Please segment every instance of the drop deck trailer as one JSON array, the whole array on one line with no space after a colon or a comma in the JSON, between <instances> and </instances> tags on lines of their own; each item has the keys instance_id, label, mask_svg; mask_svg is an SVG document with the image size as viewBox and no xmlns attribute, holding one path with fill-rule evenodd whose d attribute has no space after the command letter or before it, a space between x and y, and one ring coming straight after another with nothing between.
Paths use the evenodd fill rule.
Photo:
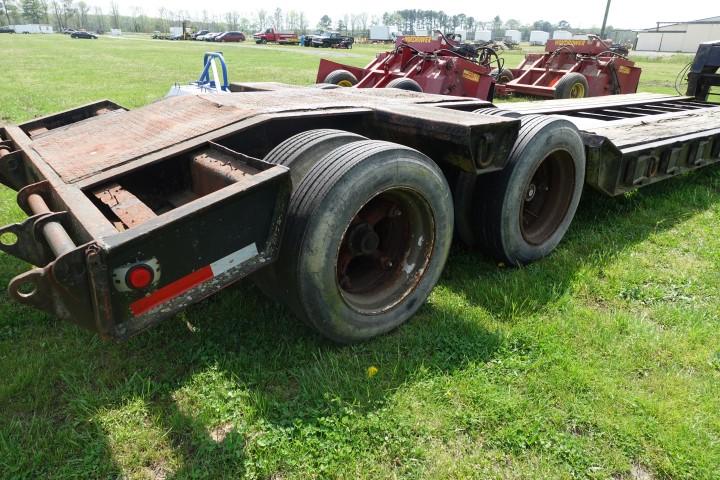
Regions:
<instances>
[{"instance_id":1,"label":"drop deck trailer","mask_svg":"<svg viewBox=\"0 0 720 480\"><path fill-rule=\"evenodd\" d=\"M720 107L695 98L647 94L510 104L512 113L480 100L385 89L374 90L297 88L278 84L232 84L234 94L172 97L132 111L107 100L0 129L0 180L18 192L17 201L29 218L0 229L0 249L35 266L9 282L11 298L97 332L104 337L123 339L251 274L264 292L286 303L293 312L333 340L353 343L389 331L408 319L424 302L440 276L454 235L509 264L523 264L548 255L561 240L573 218L584 183L612 196L720 161Z\"/></svg>"}]
</instances>

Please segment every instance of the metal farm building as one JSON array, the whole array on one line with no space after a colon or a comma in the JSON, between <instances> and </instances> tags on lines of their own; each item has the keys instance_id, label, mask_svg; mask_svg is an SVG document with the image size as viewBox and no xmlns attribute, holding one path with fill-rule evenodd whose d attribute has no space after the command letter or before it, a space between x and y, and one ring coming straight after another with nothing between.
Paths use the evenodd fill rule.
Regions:
<instances>
[{"instance_id":1,"label":"metal farm building","mask_svg":"<svg viewBox=\"0 0 720 480\"><path fill-rule=\"evenodd\" d=\"M657 27L638 31L636 49L638 51L681 52L694 53L701 42L720 39L720 16L682 23L674 23L658 22Z\"/></svg>"}]
</instances>

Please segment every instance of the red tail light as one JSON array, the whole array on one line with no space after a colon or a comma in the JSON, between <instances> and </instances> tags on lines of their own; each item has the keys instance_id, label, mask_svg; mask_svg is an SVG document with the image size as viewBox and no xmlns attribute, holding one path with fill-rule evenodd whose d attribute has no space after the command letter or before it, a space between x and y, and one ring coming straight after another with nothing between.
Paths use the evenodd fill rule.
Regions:
<instances>
[{"instance_id":1,"label":"red tail light","mask_svg":"<svg viewBox=\"0 0 720 480\"><path fill-rule=\"evenodd\" d=\"M129 287L138 290L147 288L153 281L155 275L153 269L149 266L144 264L140 264L132 267L127 271L126 282Z\"/></svg>"}]
</instances>

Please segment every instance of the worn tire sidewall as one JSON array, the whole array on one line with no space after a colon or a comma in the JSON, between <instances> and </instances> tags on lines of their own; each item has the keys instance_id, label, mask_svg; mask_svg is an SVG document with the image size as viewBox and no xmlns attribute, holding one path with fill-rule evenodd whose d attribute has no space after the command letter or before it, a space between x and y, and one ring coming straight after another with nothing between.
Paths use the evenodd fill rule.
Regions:
<instances>
[{"instance_id":1,"label":"worn tire sidewall","mask_svg":"<svg viewBox=\"0 0 720 480\"><path fill-rule=\"evenodd\" d=\"M308 321L330 338L341 343L350 343L364 340L388 332L406 321L419 309L439 279L447 258L452 239L453 221L452 201L449 188L440 170L425 159L415 157L413 151L392 150L380 153L359 163L351 169L352 174L345 174L323 198L321 212L313 215L306 229L300 249L303 253L299 258L296 272L298 280L298 297ZM415 288L398 304L384 312L372 315L363 314L351 308L343 298L336 281L336 257L342 237L351 220L363 205L378 193L391 188L406 187L417 192L413 185L417 184L420 178L426 191L420 193L433 213L435 225L435 242L431 258L421 279Z\"/></svg>"},{"instance_id":2,"label":"worn tire sidewall","mask_svg":"<svg viewBox=\"0 0 720 480\"><path fill-rule=\"evenodd\" d=\"M582 141L576 129L568 122L561 120L558 128L544 129L533 137L525 146L513 155L515 161L510 172L504 197L501 218L501 238L506 257L514 264L522 265L546 256L558 245L569 228L578 206L581 197L585 176L585 153ZM524 200L526 187L539 165L548 155L558 150L566 150L572 156L575 170L573 195L564 217L553 234L540 245L529 244L523 237L520 225L520 213ZM524 161L530 157L533 161Z\"/></svg>"}]
</instances>

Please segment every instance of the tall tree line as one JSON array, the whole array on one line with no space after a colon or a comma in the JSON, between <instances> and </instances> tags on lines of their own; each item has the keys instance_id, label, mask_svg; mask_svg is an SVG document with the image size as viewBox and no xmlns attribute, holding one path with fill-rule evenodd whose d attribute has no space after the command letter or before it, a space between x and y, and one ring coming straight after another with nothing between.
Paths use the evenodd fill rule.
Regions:
<instances>
[{"instance_id":1,"label":"tall tree line","mask_svg":"<svg viewBox=\"0 0 720 480\"><path fill-rule=\"evenodd\" d=\"M147 12L141 7L132 7L122 12L117 0L110 0L105 9L97 4L90 4L83 0L0 0L0 24L46 23L51 24L57 29L72 28L105 31L111 28L119 28L124 31L137 32L168 31L169 27L181 25L182 21L189 21L197 29L207 29L212 31L233 30L252 32L271 27L303 33L316 30L310 24L307 16L303 11L295 10L284 11L279 8L269 11L261 9L248 16L243 16L236 11L229 11L223 14L211 13L206 10L194 15L185 10L178 10L162 7L155 12ZM349 14L342 27L347 30L347 24L351 24L353 32L368 28L368 13Z\"/></svg>"},{"instance_id":2,"label":"tall tree line","mask_svg":"<svg viewBox=\"0 0 720 480\"><path fill-rule=\"evenodd\" d=\"M141 7L133 7L122 14L117 0L109 0L106 10L96 4L92 5L83 0L0 0L0 24L43 23L52 24L56 29L75 28L104 31L114 28L132 32L168 31L169 27L181 25L181 21L190 21L196 29L207 29L212 31L237 30L248 32L258 31L269 27L301 33L318 30L336 30L353 35L366 35L370 26L382 24L397 27L400 32L412 33L422 30L439 30L451 32L457 29L470 30L492 30L496 37L503 36L506 29L520 30L526 38L530 30L542 30L550 32L557 29L572 30L571 24L564 20L554 23L544 20L538 20L530 24L524 24L514 19L502 20L498 15L492 18L480 19L464 13L452 14L439 10L405 9L372 16L365 12L345 14L335 20L324 14L316 25L311 25L304 12L296 10L283 11L279 8L272 10L259 9L249 16L242 16L236 11L229 11L223 14L213 13L203 10L198 16L184 10L174 10L163 7L156 12L147 12ZM583 29L583 33L596 33L591 29Z\"/></svg>"},{"instance_id":3,"label":"tall tree line","mask_svg":"<svg viewBox=\"0 0 720 480\"><path fill-rule=\"evenodd\" d=\"M524 24L515 19L502 20L499 15L492 18L480 19L463 13L455 14L449 14L441 10L404 9L385 13L381 16L382 24L397 27L399 31L406 33L412 33L422 30L440 30L446 32L452 32L457 29L468 30L492 30L495 37L503 37L505 30L518 30L522 32L524 37L528 38L530 30L540 30L550 32L560 29L572 31L576 33L600 33L598 28L590 28L574 29L565 19L555 23L544 20L540 20ZM612 36L613 28L608 26L608 36Z\"/></svg>"}]
</instances>

